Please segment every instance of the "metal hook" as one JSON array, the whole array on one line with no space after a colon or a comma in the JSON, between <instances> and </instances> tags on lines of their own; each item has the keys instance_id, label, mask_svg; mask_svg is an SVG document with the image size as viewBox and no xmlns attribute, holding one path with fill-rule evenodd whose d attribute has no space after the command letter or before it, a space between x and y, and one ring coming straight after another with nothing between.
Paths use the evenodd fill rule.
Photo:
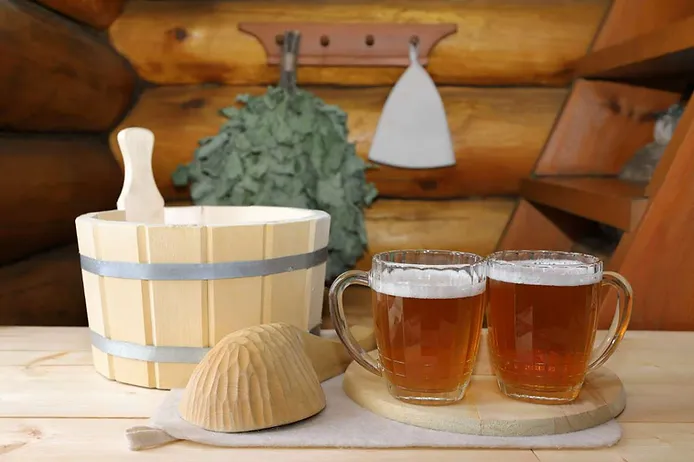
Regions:
<instances>
[{"instance_id":1,"label":"metal hook","mask_svg":"<svg viewBox=\"0 0 694 462\"><path fill-rule=\"evenodd\" d=\"M281 64L280 80L279 85L287 90L292 91L296 88L296 65L299 51L300 37L300 32L295 30L296 31L285 31L283 42L283 50Z\"/></svg>"},{"instance_id":2,"label":"metal hook","mask_svg":"<svg viewBox=\"0 0 694 462\"><path fill-rule=\"evenodd\" d=\"M409 43L409 56L411 64L416 62L419 63L419 37L415 35L410 38Z\"/></svg>"}]
</instances>

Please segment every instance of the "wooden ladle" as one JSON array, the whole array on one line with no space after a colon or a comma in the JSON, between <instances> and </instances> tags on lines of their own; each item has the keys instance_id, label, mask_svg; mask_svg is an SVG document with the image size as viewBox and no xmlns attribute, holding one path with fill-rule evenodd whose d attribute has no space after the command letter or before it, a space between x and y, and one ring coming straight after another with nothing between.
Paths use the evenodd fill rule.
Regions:
<instances>
[{"instance_id":1,"label":"wooden ladle","mask_svg":"<svg viewBox=\"0 0 694 462\"><path fill-rule=\"evenodd\" d=\"M125 210L125 220L134 222L151 223L164 223L164 200L158 189L153 175L152 158L154 143L154 134L148 129L137 127L122 129L117 136L118 143L123 157L125 173L123 187L117 202L117 210Z\"/></svg>"}]
</instances>

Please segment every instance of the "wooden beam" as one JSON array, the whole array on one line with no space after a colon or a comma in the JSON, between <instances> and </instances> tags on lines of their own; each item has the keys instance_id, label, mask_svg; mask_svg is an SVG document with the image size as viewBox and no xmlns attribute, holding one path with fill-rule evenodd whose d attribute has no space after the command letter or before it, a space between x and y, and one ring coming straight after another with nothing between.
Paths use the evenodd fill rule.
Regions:
<instances>
[{"instance_id":1,"label":"wooden beam","mask_svg":"<svg viewBox=\"0 0 694 462\"><path fill-rule=\"evenodd\" d=\"M690 281L694 271L694 245L691 240L694 227L694 183L691 179L691 173L694 169L694 124L682 127L683 140L646 212L642 218L638 229L627 237L628 250L618 248L619 266L610 266L629 280L635 292L633 315L630 324L631 329L670 330L694 330L694 294Z\"/></svg>"},{"instance_id":2,"label":"wooden beam","mask_svg":"<svg viewBox=\"0 0 694 462\"><path fill-rule=\"evenodd\" d=\"M566 94L565 89L519 89L440 87L440 91L446 108L458 164L454 167L421 170L380 167L367 173L368 179L374 182L383 196L403 198L447 198L471 195L513 194L518 192L520 180L529 174L549 133ZM237 95L243 93L262 94L266 89L262 87L224 87L183 86L152 88L143 93L137 105L119 127L142 126L153 131L157 139L154 151L154 173L159 187L166 199L188 199L188 190L175 190L171 182L171 174L179 164L190 162L199 139L216 134L225 120L219 113L219 109L233 104ZM312 91L327 102L341 106L348 114L349 138L355 142L358 155L366 159L389 88L364 88L338 89L311 87ZM122 165L114 130L111 136L111 145L118 161Z\"/></svg>"},{"instance_id":3,"label":"wooden beam","mask_svg":"<svg viewBox=\"0 0 694 462\"><path fill-rule=\"evenodd\" d=\"M630 79L646 77L651 78L658 76L665 76L677 79L682 76L689 77L694 70L694 15L690 15L660 27L646 34L639 35L629 40L607 47L602 48L590 53L578 61L576 68L575 77L583 77L621 79Z\"/></svg>"},{"instance_id":4,"label":"wooden beam","mask_svg":"<svg viewBox=\"0 0 694 462\"><path fill-rule=\"evenodd\" d=\"M678 153L682 144L688 135L690 127L694 126L694 104L687 104L687 105L669 142L659 161L646 190L648 197L655 196L658 190L665 180L666 176L670 169L672 164Z\"/></svg>"},{"instance_id":5,"label":"wooden beam","mask_svg":"<svg viewBox=\"0 0 694 462\"><path fill-rule=\"evenodd\" d=\"M87 320L78 249L76 245L64 246L32 257L10 265L0 266L0 325L79 326L87 326Z\"/></svg>"},{"instance_id":6,"label":"wooden beam","mask_svg":"<svg viewBox=\"0 0 694 462\"><path fill-rule=\"evenodd\" d=\"M122 12L126 0L34 0L37 2L76 20L100 30L107 29L111 24Z\"/></svg>"},{"instance_id":7,"label":"wooden beam","mask_svg":"<svg viewBox=\"0 0 694 462\"><path fill-rule=\"evenodd\" d=\"M279 2L268 0L244 0L229 2L204 0L195 2L181 1L130 2L123 13L110 29L111 39L118 50L131 61L142 78L160 84L174 84L212 82L240 85L263 85L278 82L278 66L267 66L265 51L255 38L236 29L239 22L269 21L442 23L449 22L457 24L458 32L441 41L432 52L428 70L438 84L514 85L531 84L564 86L570 79L571 63L583 57L610 2L603 0L536 0L528 3L515 0L496 0L453 2L441 0L330 2L319 1ZM404 70L396 67L300 67L298 73L299 84L374 85L392 85Z\"/></svg>"},{"instance_id":8,"label":"wooden beam","mask_svg":"<svg viewBox=\"0 0 694 462\"><path fill-rule=\"evenodd\" d=\"M494 251L497 242L509 219L515 204L515 200L505 199L495 199L467 201L462 200L446 201L408 201L379 199L365 213L365 217L369 246L369 252L357 264L358 268L367 269L371 268L371 255L382 251L413 248L428 249L458 250L476 253L484 256Z\"/></svg>"},{"instance_id":9,"label":"wooden beam","mask_svg":"<svg viewBox=\"0 0 694 462\"><path fill-rule=\"evenodd\" d=\"M74 220L80 214L94 211L114 209L122 181L122 175L105 142L97 138L85 135L80 137L70 136L37 136L33 137L7 136L0 137L0 171L6 172L0 186L0 244L0 264L20 259L51 248L76 241L76 234Z\"/></svg>"},{"instance_id":10,"label":"wooden beam","mask_svg":"<svg viewBox=\"0 0 694 462\"><path fill-rule=\"evenodd\" d=\"M524 199L520 199L504 230L501 235L495 250L519 250L524 249L529 250L538 249L562 251L569 251L574 241L565 226L567 214L544 206L532 203Z\"/></svg>"},{"instance_id":11,"label":"wooden beam","mask_svg":"<svg viewBox=\"0 0 694 462\"><path fill-rule=\"evenodd\" d=\"M625 162L631 158L638 150L653 140L654 119L653 113L665 110L680 99L677 93L662 91L610 82L578 80L574 85L549 139L535 168L536 175L615 175L620 171Z\"/></svg>"},{"instance_id":12,"label":"wooden beam","mask_svg":"<svg viewBox=\"0 0 694 462\"><path fill-rule=\"evenodd\" d=\"M662 28L667 28L668 25L688 16L694 15L694 2L678 0L614 0L613 4L592 49L593 52L628 41L642 35L648 34Z\"/></svg>"},{"instance_id":13,"label":"wooden beam","mask_svg":"<svg viewBox=\"0 0 694 462\"><path fill-rule=\"evenodd\" d=\"M521 187L521 194L524 199L545 205L594 221L610 225L619 229L628 231L636 228L646 208L648 200L645 196L644 188L633 184L621 181L615 178L567 177L537 177L523 180Z\"/></svg>"},{"instance_id":14,"label":"wooden beam","mask_svg":"<svg viewBox=\"0 0 694 462\"><path fill-rule=\"evenodd\" d=\"M16 131L105 131L119 121L132 99L135 81L135 76L125 59L118 55L105 41L68 20L33 3L0 0L0 54L3 62L0 66L0 129Z\"/></svg>"}]
</instances>

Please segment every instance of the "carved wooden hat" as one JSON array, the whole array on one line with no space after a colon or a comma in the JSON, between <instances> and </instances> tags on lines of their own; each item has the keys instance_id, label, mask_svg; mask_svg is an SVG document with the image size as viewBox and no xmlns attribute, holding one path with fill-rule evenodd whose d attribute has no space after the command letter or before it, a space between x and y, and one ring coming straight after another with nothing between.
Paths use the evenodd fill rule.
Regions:
<instances>
[{"instance_id":1,"label":"carved wooden hat","mask_svg":"<svg viewBox=\"0 0 694 462\"><path fill-rule=\"evenodd\" d=\"M180 416L187 422L211 431L224 432L243 432L279 426L303 420L320 412L326 406L326 399L313 365L304 350L302 339L296 329L284 323L272 323L246 328L228 335L212 348L197 366L190 378L179 405Z\"/></svg>"}]
</instances>

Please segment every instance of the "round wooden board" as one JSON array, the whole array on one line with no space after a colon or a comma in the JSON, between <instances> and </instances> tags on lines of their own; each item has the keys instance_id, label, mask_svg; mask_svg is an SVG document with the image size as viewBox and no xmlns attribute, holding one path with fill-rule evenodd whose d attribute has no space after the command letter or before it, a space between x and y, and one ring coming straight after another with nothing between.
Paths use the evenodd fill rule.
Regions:
<instances>
[{"instance_id":1,"label":"round wooden board","mask_svg":"<svg viewBox=\"0 0 694 462\"><path fill-rule=\"evenodd\" d=\"M606 422L619 415L626 406L626 395L621 381L616 374L604 367L588 375L578 400L568 405L543 405L524 402L506 397L499 391L496 379L478 360L478 365L463 400L454 405L434 407L408 404L395 399L388 392L383 378L375 376L353 361L346 370L343 383L344 392L359 405L386 418L408 424L431 429L468 434L494 436L533 436L566 433L593 427Z\"/></svg>"}]
</instances>

